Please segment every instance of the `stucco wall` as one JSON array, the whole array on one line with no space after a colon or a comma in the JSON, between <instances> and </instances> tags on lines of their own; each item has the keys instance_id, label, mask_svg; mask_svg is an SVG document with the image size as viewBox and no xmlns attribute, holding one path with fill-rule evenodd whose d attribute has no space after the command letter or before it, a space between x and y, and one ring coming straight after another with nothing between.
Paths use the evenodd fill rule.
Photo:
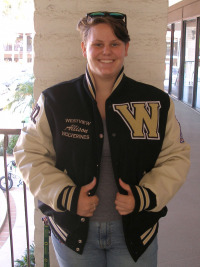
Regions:
<instances>
[{"instance_id":1,"label":"stucco wall","mask_svg":"<svg viewBox=\"0 0 200 267\"><path fill-rule=\"evenodd\" d=\"M77 21L88 12L102 10L119 11L127 14L128 20L128 27L131 40L129 50L129 54L125 61L125 73L129 76L137 80L149 83L163 89L164 74L165 66L165 54L166 50L165 39L167 19L168 0L162 0L95 0L34 0L35 4L35 13L34 17L35 31L34 48L35 52L34 71L35 79L34 93L36 101L41 91L56 83L76 77L84 72L86 62L81 53L80 46L80 39L79 34L76 30ZM43 266L43 227L41 219L42 216L36 207L35 214L35 225L36 263L37 267ZM51 249L51 266L57 267L54 254Z\"/></svg>"}]
</instances>

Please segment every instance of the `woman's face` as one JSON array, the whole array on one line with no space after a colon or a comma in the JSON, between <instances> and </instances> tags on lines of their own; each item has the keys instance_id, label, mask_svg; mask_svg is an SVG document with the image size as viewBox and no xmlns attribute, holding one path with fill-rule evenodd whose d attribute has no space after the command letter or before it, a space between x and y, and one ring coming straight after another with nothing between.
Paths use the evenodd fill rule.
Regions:
<instances>
[{"instance_id":1,"label":"woman's face","mask_svg":"<svg viewBox=\"0 0 200 267\"><path fill-rule=\"evenodd\" d=\"M87 38L86 43L83 42L81 43L83 55L87 59L89 66L94 78L111 79L115 79L120 71L123 65L125 56L127 56L128 49L129 43L126 44L122 41L117 38L112 29L109 25L105 24L99 24L91 28Z\"/></svg>"}]
</instances>

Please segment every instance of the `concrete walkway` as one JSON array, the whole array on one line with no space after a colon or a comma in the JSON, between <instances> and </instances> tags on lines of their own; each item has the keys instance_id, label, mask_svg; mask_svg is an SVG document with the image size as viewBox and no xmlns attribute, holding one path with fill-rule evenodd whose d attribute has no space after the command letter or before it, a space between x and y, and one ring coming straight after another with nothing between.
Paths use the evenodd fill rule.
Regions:
<instances>
[{"instance_id":1,"label":"concrete walkway","mask_svg":"<svg viewBox=\"0 0 200 267\"><path fill-rule=\"evenodd\" d=\"M0 188L0 232L1 234L2 225L3 227L7 214L7 204L6 199L2 190Z\"/></svg>"},{"instance_id":2,"label":"concrete walkway","mask_svg":"<svg viewBox=\"0 0 200 267\"><path fill-rule=\"evenodd\" d=\"M11 214L13 209L15 209L16 219L11 215L12 222L14 225L12 230L13 238L14 260L19 259L21 260L24 255L26 248L26 234L25 223L24 208L24 204L23 187L22 186L18 187L13 187L10 191L10 199L12 198L15 203L11 202ZM1 245L0 252L0 266L5 267L11 267L10 244L10 240L8 231L8 223L6 219L5 223L1 229L0 237L4 236L5 238L4 244ZM29 232L30 244L32 244L34 237L34 203L33 198L28 189L27 191L28 216L29 218Z\"/></svg>"},{"instance_id":3,"label":"concrete walkway","mask_svg":"<svg viewBox=\"0 0 200 267\"><path fill-rule=\"evenodd\" d=\"M177 118L181 124L184 139L191 145L191 166L188 177L184 185L168 205L169 210L167 216L160 221L159 242L158 267L200 267L200 113L198 113L181 102L174 100Z\"/></svg>"}]
</instances>

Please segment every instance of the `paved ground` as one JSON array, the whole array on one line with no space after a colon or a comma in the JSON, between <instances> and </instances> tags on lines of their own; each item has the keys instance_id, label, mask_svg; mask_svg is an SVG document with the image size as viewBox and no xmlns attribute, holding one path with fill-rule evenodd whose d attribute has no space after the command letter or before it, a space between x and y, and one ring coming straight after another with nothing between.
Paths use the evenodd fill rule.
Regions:
<instances>
[{"instance_id":1,"label":"paved ground","mask_svg":"<svg viewBox=\"0 0 200 267\"><path fill-rule=\"evenodd\" d=\"M184 138L191 146L191 166L187 180L183 186L173 199L168 205L169 211L166 218L162 219L160 224L159 239L159 250L158 267L200 267L200 114L191 109L183 103L174 100L176 108L176 114L178 119L181 124Z\"/></svg>"},{"instance_id":2,"label":"paved ground","mask_svg":"<svg viewBox=\"0 0 200 267\"><path fill-rule=\"evenodd\" d=\"M18 187L15 187L10 190L11 210L11 216L13 227L12 231L13 235L14 251L14 260L19 259L23 256L26 249L26 235L25 226L24 205L24 201L23 190L22 186ZM8 230L8 221L5 221L4 225L0 233L0 266L5 267L11 267L10 250L10 242ZM27 189L28 217L29 215L29 226L30 244L32 244L34 237L34 217L33 219L34 211L34 206L33 197Z\"/></svg>"}]
</instances>

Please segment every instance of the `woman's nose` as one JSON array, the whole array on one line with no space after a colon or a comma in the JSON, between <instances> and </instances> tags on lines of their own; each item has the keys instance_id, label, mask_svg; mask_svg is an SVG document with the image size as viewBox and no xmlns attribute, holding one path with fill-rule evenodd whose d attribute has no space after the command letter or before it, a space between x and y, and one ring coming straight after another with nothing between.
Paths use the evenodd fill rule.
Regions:
<instances>
[{"instance_id":1,"label":"woman's nose","mask_svg":"<svg viewBox=\"0 0 200 267\"><path fill-rule=\"evenodd\" d=\"M104 46L103 53L104 54L106 55L111 53L111 51L110 46Z\"/></svg>"}]
</instances>

